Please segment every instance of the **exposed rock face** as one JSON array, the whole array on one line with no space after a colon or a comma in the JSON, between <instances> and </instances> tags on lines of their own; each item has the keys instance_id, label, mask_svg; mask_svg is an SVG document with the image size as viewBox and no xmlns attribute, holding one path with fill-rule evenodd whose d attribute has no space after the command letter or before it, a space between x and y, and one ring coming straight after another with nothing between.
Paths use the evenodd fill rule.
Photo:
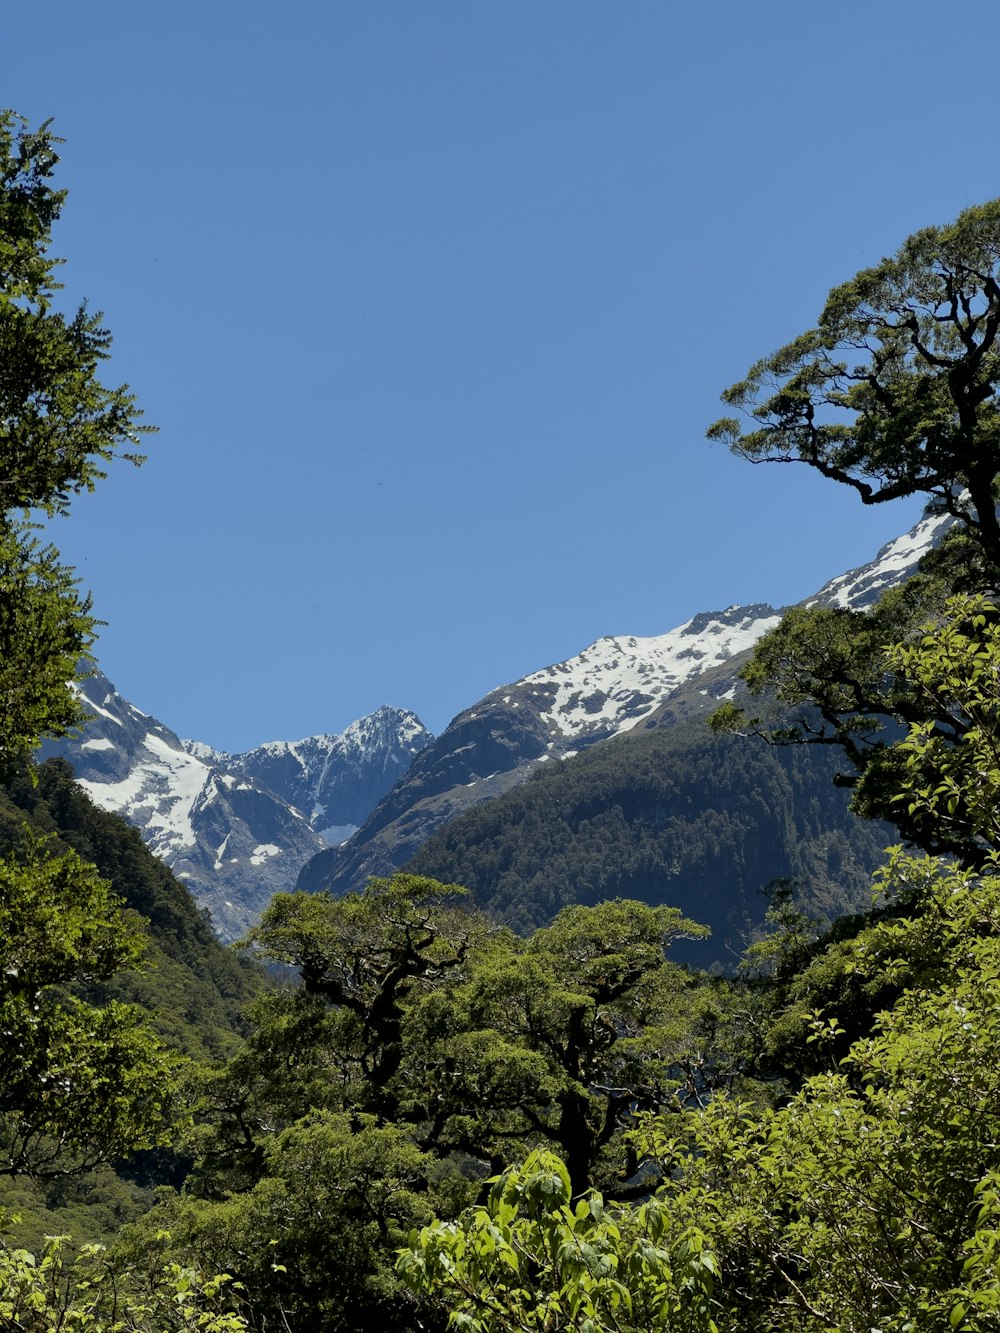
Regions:
<instances>
[{"instance_id":1,"label":"exposed rock face","mask_svg":"<svg viewBox=\"0 0 1000 1333\"><path fill-rule=\"evenodd\" d=\"M737 673L757 639L779 622L781 611L760 604L702 613L662 636L641 638L620 636L601 639L579 654L498 689L456 717L344 845L321 853L303 868L298 886L340 893L361 888L370 875L387 875L407 862L433 832L459 813L524 781L539 763L573 756L577 751L635 729L669 725L706 713L737 688ZM806 605L869 606L885 589L910 577L923 553L940 540L953 520L943 517L923 520L908 533L883 547L872 562L831 580Z\"/></svg>"},{"instance_id":2,"label":"exposed rock face","mask_svg":"<svg viewBox=\"0 0 1000 1333\"><path fill-rule=\"evenodd\" d=\"M81 694L92 715L81 736L45 744L42 759L57 753L71 762L78 780L100 807L121 814L139 829L148 846L185 882L225 939L237 938L254 922L274 892L293 889L300 867L328 845L324 830L347 836L393 783L429 735L413 714L387 708L352 725L343 736L324 736L293 743L278 743L232 757L201 743L181 741L175 733L122 698L108 679L97 672L82 683ZM297 807L297 798L308 804L308 814ZM314 828L309 813L322 827Z\"/></svg>"},{"instance_id":3,"label":"exposed rock face","mask_svg":"<svg viewBox=\"0 0 1000 1333\"><path fill-rule=\"evenodd\" d=\"M384 705L374 713L351 724L342 734L324 734L292 742L269 742L243 753L218 757L225 766L269 788L305 814L316 831L330 843L342 842L362 824L374 807L407 770L415 757L434 739L414 713Z\"/></svg>"},{"instance_id":4,"label":"exposed rock face","mask_svg":"<svg viewBox=\"0 0 1000 1333\"><path fill-rule=\"evenodd\" d=\"M546 756L549 730L534 709L491 697L486 702L457 716L443 735L420 752L402 779L389 791L357 833L344 844L321 853L303 868L298 887L312 889L329 886L333 891L341 891L340 865L350 866L351 885L361 886L373 875L389 874L418 849L431 827L436 827L472 803L496 795L518 781L525 766Z\"/></svg>"}]
</instances>

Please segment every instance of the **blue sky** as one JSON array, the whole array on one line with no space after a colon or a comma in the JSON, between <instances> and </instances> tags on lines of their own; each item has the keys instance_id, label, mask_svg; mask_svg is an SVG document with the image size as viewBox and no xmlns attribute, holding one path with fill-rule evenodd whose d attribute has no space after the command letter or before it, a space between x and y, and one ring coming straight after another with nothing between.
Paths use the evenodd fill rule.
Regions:
<instances>
[{"instance_id":1,"label":"blue sky","mask_svg":"<svg viewBox=\"0 0 1000 1333\"><path fill-rule=\"evenodd\" d=\"M106 621L97 655L122 693L181 733L230 749L341 728L385 701L414 709L434 731L489 689L579 651L602 634L661 634L697 612L740 602L797 600L916 521L914 505L870 508L801 468L751 467L703 440L722 391L756 359L813 324L829 288L898 247L907 234L999 193L995 69L1000 10L992 0L836 4L567 0L175 1L35 0L4 13L0 100L36 123L51 116L65 141L60 179L72 192L54 239L69 297L104 309L116 343L107 378L130 383L158 431L141 471L123 465L53 533Z\"/></svg>"}]
</instances>

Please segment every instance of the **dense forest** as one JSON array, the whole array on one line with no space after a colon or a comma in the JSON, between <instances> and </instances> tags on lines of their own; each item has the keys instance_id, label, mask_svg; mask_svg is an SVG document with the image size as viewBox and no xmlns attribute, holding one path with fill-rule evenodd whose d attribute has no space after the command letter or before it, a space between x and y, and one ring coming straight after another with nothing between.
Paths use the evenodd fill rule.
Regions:
<instances>
[{"instance_id":1,"label":"dense forest","mask_svg":"<svg viewBox=\"0 0 1000 1333\"><path fill-rule=\"evenodd\" d=\"M95 635L89 605L54 547L38 542L32 516L63 514L115 458L139 461L140 413L126 386L108 390L98 376L111 342L99 315L59 312L50 234L64 203L51 131L0 115L0 477L0 1009L5 1045L0 1077L0 1327L15 1330L310 1330L630 1331L910 1333L1000 1328L1000 871L1000 707L1000 612L990 597L999 577L1000 201L967 211L950 227L916 232L896 255L833 291L815 328L756 366L725 396L753 426L727 417L710 432L753 460L794 458L873 503L916 493L957 520L945 553L871 612L797 611L764 639L744 675L763 713L723 709L714 742L693 730L606 747L445 829L410 870L338 899L321 893L277 895L235 954L223 952L184 890L117 819L94 810L60 763L36 767L32 750L81 720L72 680ZM856 809L908 844L885 853L870 906L844 917L871 849L840 825L818 861L796 861L800 838L821 826L822 797L798 780L799 747L830 746ZM769 879L766 917L727 976L680 963L678 949L706 940L707 920L735 942L748 898ZM461 881L470 839L490 848L493 882L514 875L504 924L482 888ZM720 807L683 832L676 813L725 755ZM750 832L762 803L786 812L778 864L761 857ZM704 890L722 859L743 865L736 908L715 907ZM705 878L685 886L671 881L672 846L693 838ZM663 892L646 903L630 896L655 880ZM532 877L544 844L546 884Z\"/></svg>"},{"instance_id":2,"label":"dense forest","mask_svg":"<svg viewBox=\"0 0 1000 1333\"><path fill-rule=\"evenodd\" d=\"M465 813L431 836L405 869L467 887L479 905L522 934L549 922L563 906L626 898L675 906L711 928L711 936L679 946L676 956L693 965L733 967L763 921L768 902L763 891L776 880L797 883L802 906L824 922L871 905L871 876L892 833L886 824L860 821L848 811L848 793L832 784L837 767L832 756L800 747L749 745L738 738L711 734L702 722L627 734L563 761L541 767L528 783Z\"/></svg>"}]
</instances>

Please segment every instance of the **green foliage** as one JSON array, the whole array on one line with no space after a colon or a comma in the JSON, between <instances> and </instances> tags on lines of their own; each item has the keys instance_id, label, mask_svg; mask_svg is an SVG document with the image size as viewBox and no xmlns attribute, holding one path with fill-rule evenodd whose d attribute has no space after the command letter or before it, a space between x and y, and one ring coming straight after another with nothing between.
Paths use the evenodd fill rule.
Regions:
<instances>
[{"instance_id":1,"label":"green foliage","mask_svg":"<svg viewBox=\"0 0 1000 1333\"><path fill-rule=\"evenodd\" d=\"M31 539L23 530L13 529L0 518L0 695L5 703L0 715L0 757L22 754L35 746L41 734L60 735L82 720L83 715L75 695L67 689L67 682L75 676L78 662L93 640L93 627L88 600L80 598L72 572L58 563L56 549Z\"/></svg>"},{"instance_id":2,"label":"green foliage","mask_svg":"<svg viewBox=\"0 0 1000 1333\"><path fill-rule=\"evenodd\" d=\"M820 920L801 909L796 900L796 886L793 880L780 879L766 886L761 891L771 904L765 914L765 929L748 947L738 969L745 975L764 975L784 977L797 971L806 960L810 947L819 934Z\"/></svg>"},{"instance_id":3,"label":"green foliage","mask_svg":"<svg viewBox=\"0 0 1000 1333\"><path fill-rule=\"evenodd\" d=\"M73 989L91 985L136 962L143 946L138 932L127 923L105 880L72 852L50 855L44 843L31 842L19 858L0 861L0 1024L5 1035L5 1056L0 1076L0 1174L64 1174L162 1141L169 1127L169 1105L173 1083L171 1063L135 1008L113 1001L98 1008L78 996Z\"/></svg>"},{"instance_id":4,"label":"green foliage","mask_svg":"<svg viewBox=\"0 0 1000 1333\"><path fill-rule=\"evenodd\" d=\"M28 513L65 514L74 495L91 489L104 474L103 465L117 455L140 463L135 447L146 428L138 424L141 413L126 386L108 390L98 378L99 364L109 356L110 334L84 306L67 318L52 305L59 285L53 274L59 262L48 253L53 225L60 215L66 194L50 184L58 159L57 142L47 123L34 132L12 111L0 111L0 394L0 689L4 702L0 724L0 757L17 757L34 747L42 734L61 735L82 716L69 684L94 636L89 600L80 596L72 571L59 564L56 549L32 538Z\"/></svg>"},{"instance_id":5,"label":"green foliage","mask_svg":"<svg viewBox=\"0 0 1000 1333\"><path fill-rule=\"evenodd\" d=\"M219 1059L235 1052L243 1005L260 989L263 974L246 959L224 949L188 891L146 847L137 831L115 815L100 810L73 780L71 768L63 760L50 760L37 768L29 766L11 773L0 791L0 853L15 853L25 842L25 825L53 840L53 846L72 851L96 867L125 907L142 918L146 965L142 970L120 971L88 989L91 1000L120 999L141 1006L156 1030L172 1048L191 1057Z\"/></svg>"},{"instance_id":6,"label":"green foliage","mask_svg":"<svg viewBox=\"0 0 1000 1333\"><path fill-rule=\"evenodd\" d=\"M738 738L708 736L702 722L631 733L596 746L565 763L546 765L529 782L458 817L432 836L407 868L466 885L478 903L524 934L551 921L563 906L622 898L675 906L712 929L710 940L679 941L672 955L694 964L731 966L767 909L759 890L781 877L798 881L811 911L825 921L868 904L870 876L888 838L885 828L866 826L847 812L847 795L830 787L836 763L827 751L747 746Z\"/></svg>"},{"instance_id":7,"label":"green foliage","mask_svg":"<svg viewBox=\"0 0 1000 1333\"><path fill-rule=\"evenodd\" d=\"M66 515L73 497L93 488L114 456L139 463L140 412L126 386L107 388L98 376L112 341L99 313L59 311L50 233L66 197L50 183L59 157L48 123L33 131L11 111L0 112L0 716L0 760L6 789L0 792L0 1028L4 1037L0 1084L0 1164L6 1204L25 1204L27 1232L68 1215L80 1220L83 1231L108 1229L135 1209L143 1190L112 1175L108 1163L129 1154L132 1174L154 1174L158 1152L169 1162L179 1122L176 1057L168 1053L147 1022L150 1004L162 1005L161 1027L176 1048L223 1051L232 1044L235 1007L250 989L243 971L223 958L189 898L143 850L136 834L94 810L59 767L37 774L25 758L44 735L61 735L82 717L71 683L94 637L90 605L54 548L35 539L33 517ZM144 1292L129 1284L94 1247L74 1258L54 1241L37 1258L24 1250L0 1249L0 1324L18 1329L194 1329L235 1333L244 1323L217 1299L226 1281L176 1266L156 1275ZM140 974L147 936L135 911L128 912L97 866L110 875L130 906L154 916L155 954L164 965L155 983ZM187 1007L188 1020L166 1014ZM207 999L203 1018L193 1013Z\"/></svg>"},{"instance_id":8,"label":"green foliage","mask_svg":"<svg viewBox=\"0 0 1000 1333\"><path fill-rule=\"evenodd\" d=\"M811 1078L794 1100L774 1111L749 1115L738 1104L718 1104L691 1125L692 1145L686 1154L667 1144L674 1173L663 1202L681 1216L696 1214L718 1252L724 1276L719 1300L738 1328L919 1330L945 1327L960 1302L970 1314L952 1326L980 1328L971 1313L978 1305L989 1311L994 1296L978 1290L982 1196L997 1172L997 1077L1000 1035L995 989L1000 947L1000 882L993 876L975 879L938 869L931 881L942 939L938 983L907 990L892 1010L880 1016L870 1036L854 1044L837 1070ZM815 1039L823 1042L832 1025L817 1017L813 1025Z\"/></svg>"},{"instance_id":9,"label":"green foliage","mask_svg":"<svg viewBox=\"0 0 1000 1333\"><path fill-rule=\"evenodd\" d=\"M574 1203L568 1173L558 1156L537 1151L495 1181L486 1206L467 1210L452 1224L437 1224L411 1234L409 1247L400 1256L398 1269L411 1288L445 1302L451 1312L449 1327L473 1333L524 1333L528 1330L577 1330L581 1333L643 1333L652 1329L716 1332L708 1310L719 1265L698 1228L675 1228L660 1203L649 1202L634 1210L606 1207L600 1194L591 1194Z\"/></svg>"},{"instance_id":10,"label":"green foliage","mask_svg":"<svg viewBox=\"0 0 1000 1333\"><path fill-rule=\"evenodd\" d=\"M557 1147L566 1161L575 1193L605 1176L619 1191L633 1168L623 1168L621 1130L638 1107L660 1107L674 1099L680 1058L690 1034L694 1006L688 975L665 959L665 951L676 938L702 936L707 932L675 910L626 901L564 909L550 926L537 931L522 949L498 950L475 967L467 980L415 1010L409 1029L421 1071L412 1080L412 1103L433 1140L502 1163L513 1148L541 1140Z\"/></svg>"},{"instance_id":11,"label":"green foliage","mask_svg":"<svg viewBox=\"0 0 1000 1333\"><path fill-rule=\"evenodd\" d=\"M705 933L674 909L627 901L569 908L525 943L488 922L450 886L403 874L344 899L280 894L249 939L261 958L296 969L299 979L260 996L252 1008L249 1040L225 1070L204 1080L197 1166L184 1195L162 1203L129 1243L134 1257L160 1226L171 1232L170 1256L230 1271L243 1283L252 1317L307 1328L310 1314L344 1330L379 1327L393 1308L393 1327L415 1327L431 1315L403 1305L392 1254L408 1230L437 1215L452 1216L474 1200L485 1176L538 1144L553 1145L565 1156L575 1192L600 1178L620 1192L650 1188L629 1180L638 1165L623 1138L636 1109L679 1105L685 1057L704 1011L689 975L665 959L665 951L679 938Z\"/></svg>"},{"instance_id":12,"label":"green foliage","mask_svg":"<svg viewBox=\"0 0 1000 1333\"><path fill-rule=\"evenodd\" d=\"M378 1123L374 1117L314 1111L267 1142L260 1180L251 1189L217 1200L178 1198L162 1206L154 1218L155 1228L169 1227L170 1237L162 1240L150 1225L128 1232L117 1252L133 1271L160 1270L166 1257L238 1275L247 1316L256 1328L280 1327L365 1333L414 1327L418 1312L393 1271L393 1255L411 1229L425 1222L449 1201L447 1182L437 1183L432 1161L401 1128Z\"/></svg>"},{"instance_id":13,"label":"green foliage","mask_svg":"<svg viewBox=\"0 0 1000 1333\"><path fill-rule=\"evenodd\" d=\"M71 572L59 564L56 550L32 537L31 514L64 515L73 496L92 488L116 454L138 462L139 411L127 388L107 389L97 375L111 345L108 331L84 306L68 317L55 308L57 260L49 254L52 229L66 197L50 183L59 157L48 123L33 131L11 111L0 112L0 481L0 757L6 776L16 778L25 755L47 733L59 735L80 718L71 683L95 626ZM72 851L19 832L4 839L6 855L0 863L0 1018L5 1036L0 1083L0 1172L56 1177L162 1141L169 1129L174 1066L136 1008L99 992L118 972L136 969L142 950L141 935L97 872Z\"/></svg>"},{"instance_id":14,"label":"green foliage","mask_svg":"<svg viewBox=\"0 0 1000 1333\"><path fill-rule=\"evenodd\" d=\"M592 1200L576 1206L583 1237L572 1235L568 1171L561 1164L531 1162L496 1187L488 1205L414 1235L400 1266L417 1288L438 1292L454 1313L453 1326L485 1329L576 1327L573 1317L591 1318L595 1329L711 1327L748 1333L779 1330L908 1333L943 1328L986 1329L996 1316L1000 1100L1000 877L974 875L897 854L890 873L909 893L919 890L911 918L874 928L857 960L861 972L919 974L919 984L909 988L837 1065L808 1079L800 1092L775 1108L719 1097L686 1118L652 1119L636 1135L640 1150L660 1160L664 1183L647 1209L600 1215L614 1230L590 1241ZM666 1267L671 1277L669 1316L647 1308L631 1323L620 1282L636 1307L637 1292L662 1279ZM693 1235L695 1254L713 1256L705 1286L676 1282ZM812 1044L823 1047L841 1036L837 1019L813 1011L807 1026ZM548 1188L552 1206L539 1222L539 1199ZM651 1214L658 1220L655 1237L647 1234ZM521 1178L534 1181L526 1199Z\"/></svg>"},{"instance_id":15,"label":"green foliage","mask_svg":"<svg viewBox=\"0 0 1000 1333\"><path fill-rule=\"evenodd\" d=\"M767 694L800 710L791 725L768 727L731 704L716 713L710 722L719 733L751 729L775 742L813 741L842 748L855 770L854 776L839 776L840 783L853 786L852 808L864 817L890 820L908 842L933 853L948 851L970 866L982 863L1000 828L995 815L996 669L997 611L982 595L946 599L940 583L919 576L900 589L886 594L868 613L830 608L793 608L757 646L753 658L741 673L753 694ZM962 687L961 704L952 696L956 686Z\"/></svg>"},{"instance_id":16,"label":"green foliage","mask_svg":"<svg viewBox=\"0 0 1000 1333\"><path fill-rule=\"evenodd\" d=\"M926 228L910 237L896 254L831 291L816 327L750 368L746 378L725 392L724 401L751 417L750 430L730 416L715 423L708 433L751 461L798 461L855 490L867 505L919 493L966 525L994 569L1000 567L1000 526L996 517L997 477L1000 473L1000 411L995 396L1000 377L1000 199L967 210L950 226Z\"/></svg>"},{"instance_id":17,"label":"green foliage","mask_svg":"<svg viewBox=\"0 0 1000 1333\"><path fill-rule=\"evenodd\" d=\"M917 826L943 830L984 854L1000 845L1000 640L1000 612L983 597L951 598L944 619L927 627L919 641L897 645L889 654L890 665L905 675L942 721L917 723L898 750L905 767L905 785L893 798Z\"/></svg>"},{"instance_id":18,"label":"green foliage","mask_svg":"<svg viewBox=\"0 0 1000 1333\"><path fill-rule=\"evenodd\" d=\"M778 626L757 643L751 660L740 673L751 693L767 701L764 717L752 717L732 703L717 711L709 722L716 733L756 734L780 746L803 742L839 751L847 761L834 776L838 785L852 789L851 809L864 818L891 822L908 841L931 853L950 851L974 863L981 846L957 820L927 819L897 797L905 778L906 759L898 744L906 728L919 725L944 745L953 745L966 728L966 720L945 706L904 671L902 661L894 656L892 647L908 640L929 618L942 616L948 590L940 580L919 576L885 595L869 610L794 607L787 612Z\"/></svg>"},{"instance_id":19,"label":"green foliage","mask_svg":"<svg viewBox=\"0 0 1000 1333\"><path fill-rule=\"evenodd\" d=\"M38 769L17 770L0 790L0 854L15 855L43 835L52 851L73 852L95 867L125 909L122 915L142 955L144 966L74 983L75 995L100 1008L112 1000L132 1006L171 1052L195 1059L219 1061L237 1050L241 1008L263 983L260 971L222 947L187 891L145 846L137 832L118 817L97 808L74 781L66 763L53 759ZM127 1160L116 1164L119 1175L107 1168L32 1181L10 1179L0 1185L0 1205L22 1217L13 1232L21 1245L34 1249L46 1234L70 1233L76 1242L106 1239L152 1204L151 1186L179 1181L191 1164L184 1142L176 1140L169 1145L129 1153Z\"/></svg>"},{"instance_id":20,"label":"green foliage","mask_svg":"<svg viewBox=\"0 0 1000 1333\"><path fill-rule=\"evenodd\" d=\"M799 461L854 489L866 504L917 494L928 496L930 511L949 513L958 521L943 550L924 560L922 576L886 595L867 613L831 608L794 608L758 646L743 676L753 694L769 693L796 708L796 719L763 729L772 741L804 740L842 748L853 770L840 778L854 789L852 808L865 817L890 820L907 840L929 852L952 852L974 865L984 849L975 827L960 816L957 795L943 791L937 809L899 799L915 762L914 740L904 753L895 744L901 729L920 725L928 763L932 747L936 766L968 729L969 719L949 708L943 692L909 676L906 660L889 650L906 642L928 616L938 616L950 591L973 592L994 587L1000 567L1000 412L996 398L1000 372L1000 199L966 211L949 227L924 229L908 239L898 253L832 291L816 328L758 363L722 397L749 415L753 424L747 432L734 417L718 421L708 433L751 461ZM762 730L761 724L731 705L715 718L718 730Z\"/></svg>"},{"instance_id":21,"label":"green foliage","mask_svg":"<svg viewBox=\"0 0 1000 1333\"><path fill-rule=\"evenodd\" d=\"M410 874L370 882L363 893L335 900L324 894L278 894L245 942L266 962L295 966L301 976L302 990L289 1003L269 999L258 1012L258 1030L244 1057L252 1064L257 1059L261 1041L270 1049L276 1029L290 1022L285 1035L297 1046L296 1067L281 1070L281 1087L272 1091L284 1103L349 1106L394 1120L405 1085L403 1031L406 1010L426 994L442 988L455 973L468 967L477 951L489 947L497 929L478 913L467 910L461 901L464 890ZM301 1045L306 1032L311 1051Z\"/></svg>"},{"instance_id":22,"label":"green foliage","mask_svg":"<svg viewBox=\"0 0 1000 1333\"><path fill-rule=\"evenodd\" d=\"M143 1216L155 1202L155 1190L132 1179L125 1179L111 1164L101 1163L90 1171L34 1179L24 1176L5 1179L0 1190L0 1213L4 1242L10 1248L23 1248L37 1254L44 1247L47 1236L68 1235L73 1246L95 1243L107 1243L127 1224Z\"/></svg>"},{"instance_id":23,"label":"green foliage","mask_svg":"<svg viewBox=\"0 0 1000 1333\"><path fill-rule=\"evenodd\" d=\"M25 1333L240 1333L248 1327L232 1305L239 1295L231 1289L228 1274L207 1277L197 1269L169 1263L142 1288L116 1270L103 1247L91 1244L72 1257L62 1237L50 1237L38 1256L26 1250L0 1247L0 1327Z\"/></svg>"},{"instance_id":24,"label":"green foliage","mask_svg":"<svg viewBox=\"0 0 1000 1333\"><path fill-rule=\"evenodd\" d=\"M902 743L899 792L915 816L935 822L961 818L985 848L977 869L893 850L881 878L887 906L855 932L815 947L803 970L789 974L789 960L811 950L797 940L801 924L779 897L780 925L792 928L792 943L775 972L787 1007L765 1036L805 1069L813 1048L813 1072L796 1092L773 1104L717 1095L693 1113L652 1116L634 1133L637 1151L659 1161L662 1181L655 1202L663 1227L654 1252L632 1242L638 1273L655 1280L658 1260L695 1232L712 1261L712 1287L677 1299L670 1327L699 1327L703 1318L732 1333L820 1333L930 1333L947 1328L979 1332L996 1328L1000 1308L1000 857L995 848L993 818L1000 767L996 762L996 682L1000 658L995 612L987 602L965 598L949 602L942 619L892 656L902 682L961 720L962 735L950 748L929 743L927 727L916 721ZM503 1213L495 1195L489 1210L474 1211L416 1234L400 1262L412 1283L443 1292L456 1327L495 1329L569 1326L568 1303L589 1300L603 1278L622 1271L600 1246L593 1249L594 1265L563 1275L516 1205ZM618 1328L617 1312L581 1305L595 1329ZM548 1180L565 1182L560 1204L569 1205L568 1171L547 1167Z\"/></svg>"},{"instance_id":25,"label":"green foliage","mask_svg":"<svg viewBox=\"0 0 1000 1333\"><path fill-rule=\"evenodd\" d=\"M51 134L48 121L36 132L31 132L22 118L8 110L0 114L0 230L0 299L9 302L51 294L56 285L52 279L52 270L57 262L46 255L53 223L57 220L66 196L66 190L54 190L49 182L59 159L55 147L59 141Z\"/></svg>"},{"instance_id":26,"label":"green foliage","mask_svg":"<svg viewBox=\"0 0 1000 1333\"><path fill-rule=\"evenodd\" d=\"M100 465L118 454L135 462L142 461L134 449L146 428L137 424L141 415L126 385L109 391L97 377L100 361L107 359L111 340L98 315L90 315L83 306L68 319L51 306L58 284L53 275L59 261L48 254L52 226L59 217L66 195L49 184L59 158L48 122L35 131L11 111L0 112L0 362L5 366L0 388L0 507L5 513L41 509L48 514L65 513L72 495L90 489L105 475Z\"/></svg>"}]
</instances>

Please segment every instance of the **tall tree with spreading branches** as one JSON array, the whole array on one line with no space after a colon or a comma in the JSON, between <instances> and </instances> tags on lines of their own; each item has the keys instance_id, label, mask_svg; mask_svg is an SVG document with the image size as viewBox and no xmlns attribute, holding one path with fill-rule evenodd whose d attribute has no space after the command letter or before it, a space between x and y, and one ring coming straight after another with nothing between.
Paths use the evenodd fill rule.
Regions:
<instances>
[{"instance_id":1,"label":"tall tree with spreading branches","mask_svg":"<svg viewBox=\"0 0 1000 1333\"><path fill-rule=\"evenodd\" d=\"M896 254L831 291L816 327L751 367L746 377L722 395L743 417L724 417L709 428L709 438L727 443L736 454L753 462L799 462L854 490L866 505L923 495L931 513L948 514L956 521L942 548L925 558L920 575L864 612L842 607L795 607L759 645L742 675L752 695L768 696L780 706L770 716L751 718L739 704L727 704L712 719L716 730L752 730L780 743L803 741L839 747L847 761L838 781L852 788L855 811L894 823L906 839L930 852L948 851L975 865L984 853L983 843L960 820L921 820L897 796L903 759L896 745L905 728L921 724L945 747L960 742L968 721L945 709L896 669L887 654L888 645L904 642L928 616L939 614L950 592L992 591L1000 581L1000 260L1000 199L966 210L950 226L925 228L911 236Z\"/></svg>"}]
</instances>

